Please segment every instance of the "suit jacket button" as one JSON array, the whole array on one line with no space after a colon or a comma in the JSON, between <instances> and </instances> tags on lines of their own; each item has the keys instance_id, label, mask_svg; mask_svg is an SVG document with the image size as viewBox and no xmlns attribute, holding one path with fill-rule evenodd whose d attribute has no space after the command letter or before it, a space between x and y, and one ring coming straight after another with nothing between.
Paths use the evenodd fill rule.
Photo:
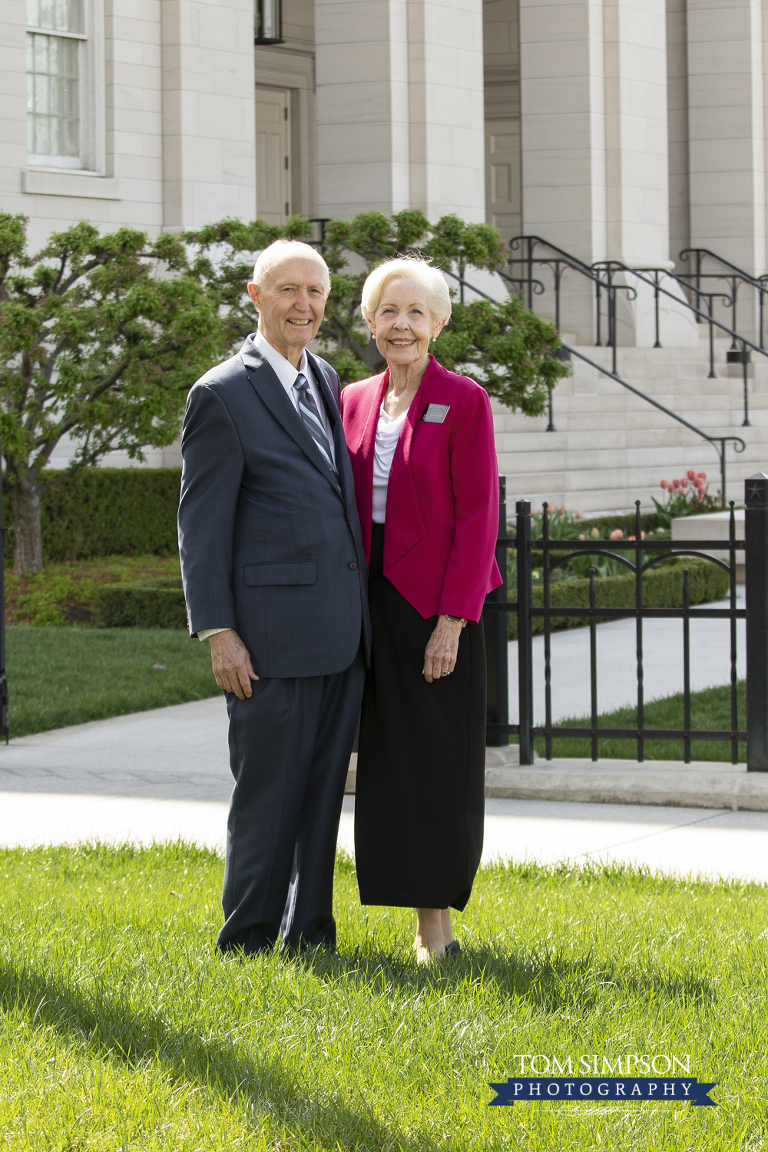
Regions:
<instances>
[{"instance_id":1,"label":"suit jacket button","mask_svg":"<svg viewBox=\"0 0 768 1152\"><path fill-rule=\"evenodd\" d=\"M353 561L349 563L349 568L353 570L357 569L358 565L357 562Z\"/></svg>"}]
</instances>

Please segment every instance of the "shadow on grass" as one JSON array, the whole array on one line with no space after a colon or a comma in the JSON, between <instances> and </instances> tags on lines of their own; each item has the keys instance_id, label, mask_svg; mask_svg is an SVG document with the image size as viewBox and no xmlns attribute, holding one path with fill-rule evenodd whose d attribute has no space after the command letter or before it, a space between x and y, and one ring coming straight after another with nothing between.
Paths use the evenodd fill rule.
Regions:
<instances>
[{"instance_id":1,"label":"shadow on grass","mask_svg":"<svg viewBox=\"0 0 768 1152\"><path fill-rule=\"evenodd\" d=\"M367 1152L371 1149L407 1149L415 1146L409 1138L380 1124L372 1115L351 1109L339 1100L322 1101L320 1092L312 1096L284 1069L274 1062L253 1060L225 1039L207 1039L194 1032L170 1028L160 1018L134 1012L115 998L95 990L88 996L27 966L0 962L0 1001L4 1011L26 1010L32 1022L48 1025L67 1041L93 1046L101 1054L124 1062L130 1068L146 1067L148 1062L158 1062L179 1084L194 1081L236 1104L247 1103L259 1117L269 1117L292 1132L295 1139L303 1137L344 1152ZM418 1149L428 1152L436 1146L423 1134L418 1135Z\"/></svg>"},{"instance_id":2,"label":"shadow on grass","mask_svg":"<svg viewBox=\"0 0 768 1152\"><path fill-rule=\"evenodd\" d=\"M545 954L509 952L489 943L462 950L459 956L445 959L428 968L417 968L413 961L400 960L382 952L369 953L357 951L346 956L332 957L318 953L307 954L302 962L320 978L329 981L352 981L380 992L392 989L409 992L428 987L448 989L463 984L494 984L504 998L525 1000L551 1013L592 1010L609 987L618 993L649 1000L661 997L693 1005L715 1002L716 993L711 981L688 971L676 974L657 970L620 970L597 962L589 955L574 959L557 953Z\"/></svg>"}]
</instances>

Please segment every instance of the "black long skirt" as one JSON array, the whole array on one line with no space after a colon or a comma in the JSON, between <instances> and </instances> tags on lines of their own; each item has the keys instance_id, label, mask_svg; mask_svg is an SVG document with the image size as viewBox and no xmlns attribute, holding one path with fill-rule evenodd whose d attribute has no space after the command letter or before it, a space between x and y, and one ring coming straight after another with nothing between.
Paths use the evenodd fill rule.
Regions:
<instances>
[{"instance_id":1,"label":"black long skirt","mask_svg":"<svg viewBox=\"0 0 768 1152\"><path fill-rule=\"evenodd\" d=\"M360 896L363 904L464 909L481 857L483 839L486 697L485 644L482 624L468 624L462 631L454 673L427 684L422 675L425 648L437 622L437 615L425 620L382 574L384 527L374 523L369 588L373 635L372 665L366 681L360 730L355 809L355 854Z\"/></svg>"}]
</instances>

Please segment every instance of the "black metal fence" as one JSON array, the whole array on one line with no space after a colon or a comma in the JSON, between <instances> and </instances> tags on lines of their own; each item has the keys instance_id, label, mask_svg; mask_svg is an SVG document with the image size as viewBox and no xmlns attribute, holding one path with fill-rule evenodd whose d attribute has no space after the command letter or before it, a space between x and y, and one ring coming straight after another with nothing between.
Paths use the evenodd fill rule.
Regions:
<instances>
[{"instance_id":1,"label":"black metal fence","mask_svg":"<svg viewBox=\"0 0 768 1152\"><path fill-rule=\"evenodd\" d=\"M553 737L582 737L590 740L592 760L597 760L599 738L633 739L638 761L643 761L645 740L683 740L685 763L691 762L691 741L728 741L733 764L738 762L738 742L747 741L747 769L768 772L768 475L760 473L745 482L745 539L738 540L732 503L728 540L643 540L638 501L635 540L551 540L546 509L542 521L542 539L531 539L531 502L522 499L516 503L516 536L508 537L505 478L501 478L497 559L504 583L487 597L484 614L488 668L487 745L507 745L510 735L518 735L521 765L533 764L533 739L544 738L547 759L551 759ZM690 623L702 618L730 621L730 728L722 730L703 730L691 728ZM644 620L662 618L682 620L683 670L683 728L653 729L644 724ZM635 620L636 694L637 715L635 728L600 728L598 721L597 667L597 621L621 617ZM551 649L552 619L582 618L589 627L589 664L583 673L589 677L591 707L588 727L558 726L552 720ZM670 555L702 558L730 573L728 605L716 608L690 606L688 570L684 570L683 606L668 608L646 607L643 602L643 574ZM570 559L582 555L612 558L635 576L635 607L609 608L596 606L595 569L590 570L590 607L553 607L550 594L553 571ZM534 725L533 619L543 618L545 724ZM507 616L516 612L518 624L518 724L509 724ZM739 730L737 704L737 619L746 619L747 709L746 730ZM746 609L737 607L736 556L745 552ZM538 552L542 558L542 606L533 605L533 560ZM517 599L508 600L507 552L516 550ZM728 553L728 563L709 554L713 551Z\"/></svg>"}]
</instances>

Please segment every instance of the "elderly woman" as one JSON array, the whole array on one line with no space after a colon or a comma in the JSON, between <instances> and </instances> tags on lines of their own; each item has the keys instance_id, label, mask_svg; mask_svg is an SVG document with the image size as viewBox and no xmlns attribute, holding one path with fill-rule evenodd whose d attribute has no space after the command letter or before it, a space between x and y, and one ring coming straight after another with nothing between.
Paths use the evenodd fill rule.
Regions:
<instances>
[{"instance_id":1,"label":"elderly woman","mask_svg":"<svg viewBox=\"0 0 768 1152\"><path fill-rule=\"evenodd\" d=\"M355 837L357 871L362 903L414 907L417 913L415 948L420 963L460 949L451 929L450 908L465 908L481 856L483 834L486 689L484 636L480 618L486 593L502 582L493 556L498 522L498 479L491 410L487 392L472 380L443 369L428 350L451 315L451 302L443 275L422 261L406 258L384 262L366 279L361 310L388 368L383 374L348 385L341 394L341 412L354 472L357 501L370 567L369 595L373 628L373 654L363 702L358 756Z\"/></svg>"}]
</instances>

